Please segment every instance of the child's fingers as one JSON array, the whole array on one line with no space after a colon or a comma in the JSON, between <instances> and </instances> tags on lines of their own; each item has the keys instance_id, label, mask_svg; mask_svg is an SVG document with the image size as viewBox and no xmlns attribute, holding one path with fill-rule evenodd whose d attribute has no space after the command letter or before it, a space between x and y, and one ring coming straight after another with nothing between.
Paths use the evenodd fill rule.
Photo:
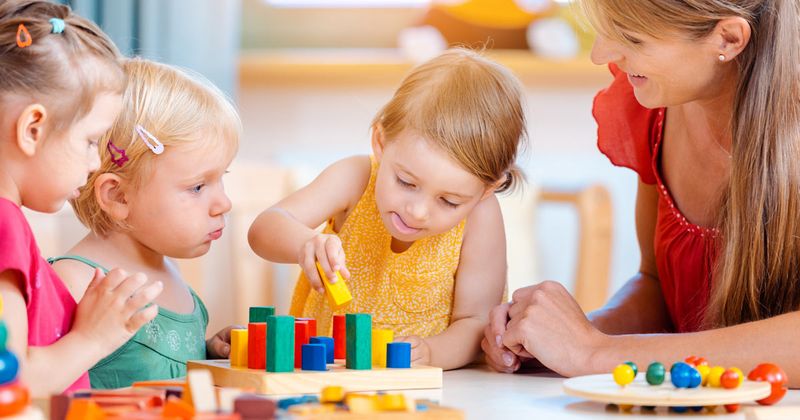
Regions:
<instances>
[{"instance_id":1,"label":"child's fingers","mask_svg":"<svg viewBox=\"0 0 800 420\"><path fill-rule=\"evenodd\" d=\"M123 301L128 299L130 297L141 287L147 283L147 278L144 274L140 273L136 273L120 282L113 292L117 297L122 299Z\"/></svg>"},{"instance_id":2,"label":"child's fingers","mask_svg":"<svg viewBox=\"0 0 800 420\"><path fill-rule=\"evenodd\" d=\"M335 272L339 271L341 275L341 271L345 266L345 257L341 242L338 236L332 235L327 237L325 244L325 249L330 267L330 271L328 275L328 279L333 284L336 280Z\"/></svg>"},{"instance_id":3,"label":"child's fingers","mask_svg":"<svg viewBox=\"0 0 800 420\"><path fill-rule=\"evenodd\" d=\"M335 275L332 270L330 261L325 248L324 244L321 246L316 248L316 259L319 263L321 269L326 276L329 282L335 282Z\"/></svg>"},{"instance_id":4,"label":"child's fingers","mask_svg":"<svg viewBox=\"0 0 800 420\"><path fill-rule=\"evenodd\" d=\"M135 334L141 327L152 320L157 316L158 312L158 306L154 304L149 306L134 313L131 317L126 324L126 327L131 334Z\"/></svg>"},{"instance_id":5,"label":"child's fingers","mask_svg":"<svg viewBox=\"0 0 800 420\"><path fill-rule=\"evenodd\" d=\"M343 265L341 269L340 268L340 273L343 277L344 279L348 279L350 278L350 274L349 269L345 266L347 265Z\"/></svg>"},{"instance_id":6,"label":"child's fingers","mask_svg":"<svg viewBox=\"0 0 800 420\"><path fill-rule=\"evenodd\" d=\"M221 337L216 336L211 339L207 345L208 347L207 351L210 356L215 356L211 358L228 358L230 354L230 345L224 341Z\"/></svg>"},{"instance_id":7,"label":"child's fingers","mask_svg":"<svg viewBox=\"0 0 800 420\"><path fill-rule=\"evenodd\" d=\"M505 303L495 307L490 311L489 316L488 333L485 334L487 339L493 343L497 342L498 345L501 345L495 337L501 336L505 333L507 324L509 319L509 309L512 303Z\"/></svg>"},{"instance_id":8,"label":"child's fingers","mask_svg":"<svg viewBox=\"0 0 800 420\"><path fill-rule=\"evenodd\" d=\"M97 287L99 289L110 292L114 290L121 283L128 277L127 271L118 268L110 271L101 279L99 281Z\"/></svg>"},{"instance_id":9,"label":"child's fingers","mask_svg":"<svg viewBox=\"0 0 800 420\"><path fill-rule=\"evenodd\" d=\"M143 307L153 301L163 290L163 284L160 280L152 283L142 286L131 295L130 296L126 303L126 309L131 313L138 311Z\"/></svg>"},{"instance_id":10,"label":"child's fingers","mask_svg":"<svg viewBox=\"0 0 800 420\"><path fill-rule=\"evenodd\" d=\"M95 268L93 277L86 289L87 292L93 289L98 286L100 282L104 279L105 275L102 270L102 269L99 268Z\"/></svg>"},{"instance_id":11,"label":"child's fingers","mask_svg":"<svg viewBox=\"0 0 800 420\"><path fill-rule=\"evenodd\" d=\"M316 262L316 258L313 245L310 241L305 245L305 251L301 257L301 260L300 264L312 288L321 293L323 291L322 282L317 269Z\"/></svg>"}]
</instances>

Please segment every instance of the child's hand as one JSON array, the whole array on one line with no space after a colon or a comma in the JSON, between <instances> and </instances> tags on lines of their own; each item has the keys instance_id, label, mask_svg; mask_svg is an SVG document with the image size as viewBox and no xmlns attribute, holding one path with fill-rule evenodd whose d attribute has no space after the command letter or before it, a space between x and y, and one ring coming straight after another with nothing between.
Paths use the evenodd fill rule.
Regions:
<instances>
[{"instance_id":1,"label":"child's hand","mask_svg":"<svg viewBox=\"0 0 800 420\"><path fill-rule=\"evenodd\" d=\"M504 373L512 373L518 370L521 365L521 357L513 353L502 344L502 335L506 330L506 325L508 321L508 311L511 303L504 303L491 310L489 318L489 322L485 328L481 346L485 354L485 360L488 365L496 371Z\"/></svg>"},{"instance_id":2,"label":"child's hand","mask_svg":"<svg viewBox=\"0 0 800 420\"><path fill-rule=\"evenodd\" d=\"M230 355L230 347L231 335L230 331L233 329L243 329L244 327L235 325L226 327L218 332L212 337L207 340L206 343L207 354L206 355L207 359L227 359Z\"/></svg>"},{"instance_id":3,"label":"child's hand","mask_svg":"<svg viewBox=\"0 0 800 420\"><path fill-rule=\"evenodd\" d=\"M156 317L159 308L154 304L147 307L163 290L163 285L160 281L148 283L147 278L144 274L138 273L131 276L121 269L115 269L105 275L97 268L95 274L77 308L73 329L74 333L82 335L85 339L103 350L103 354L109 354L126 342L146 323Z\"/></svg>"},{"instance_id":4,"label":"child's hand","mask_svg":"<svg viewBox=\"0 0 800 420\"><path fill-rule=\"evenodd\" d=\"M428 366L431 362L431 352L430 347L423 337L411 335L413 336L399 337L394 341L405 342L409 342L411 345L411 363L415 365L423 365Z\"/></svg>"},{"instance_id":5,"label":"child's hand","mask_svg":"<svg viewBox=\"0 0 800 420\"><path fill-rule=\"evenodd\" d=\"M339 271L343 278L349 279L350 274L345 264L345 256L341 241L337 235L325 234L318 234L301 247L298 258L298 262L309 281L312 288L324 294L324 288L316 266L318 260L322 268L330 283L336 283L336 277L335 272Z\"/></svg>"}]
</instances>

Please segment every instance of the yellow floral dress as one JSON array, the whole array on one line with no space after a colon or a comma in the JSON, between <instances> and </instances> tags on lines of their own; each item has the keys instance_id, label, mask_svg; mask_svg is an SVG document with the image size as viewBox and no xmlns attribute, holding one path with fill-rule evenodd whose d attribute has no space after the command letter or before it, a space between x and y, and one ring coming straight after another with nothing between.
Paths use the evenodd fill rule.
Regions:
<instances>
[{"instance_id":1,"label":"yellow floral dress","mask_svg":"<svg viewBox=\"0 0 800 420\"><path fill-rule=\"evenodd\" d=\"M386 229L379 214L375 199L375 187L378 163L372 158L370 178L364 193L345 221L338 235L342 242L351 276L346 283L354 299L350 303L336 310L332 310L325 296L311 289L305 274L299 276L294 292L289 314L299 317L316 318L319 335L331 335L332 314L357 313L370 313L373 317L373 327L391 329L396 336L418 335L424 337L442 333L449 325L452 312L456 270L458 266L466 218L447 232L418 240L402 253L396 253L391 250L392 237ZM333 220L328 220L323 233L334 234Z\"/></svg>"}]
</instances>

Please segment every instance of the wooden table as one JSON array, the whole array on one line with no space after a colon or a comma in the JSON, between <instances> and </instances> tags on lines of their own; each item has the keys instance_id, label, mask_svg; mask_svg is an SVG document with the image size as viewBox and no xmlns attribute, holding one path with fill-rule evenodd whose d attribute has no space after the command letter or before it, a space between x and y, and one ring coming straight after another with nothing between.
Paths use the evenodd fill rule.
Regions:
<instances>
[{"instance_id":1,"label":"wooden table","mask_svg":"<svg viewBox=\"0 0 800 420\"><path fill-rule=\"evenodd\" d=\"M698 418L691 413L683 414L669 413L661 407L654 413L642 413L637 406L631 413L622 413L618 411L607 411L605 404L596 403L565 395L562 390L563 378L553 374L506 374L496 373L483 366L471 366L464 369L445 372L441 394L442 405L464 410L467 419L514 419L519 418L540 419L651 419L655 417ZM726 414L720 406L714 415L703 415L703 419L745 419L743 409L734 414ZM790 390L778 406L795 406L800 408L800 390Z\"/></svg>"}]
</instances>

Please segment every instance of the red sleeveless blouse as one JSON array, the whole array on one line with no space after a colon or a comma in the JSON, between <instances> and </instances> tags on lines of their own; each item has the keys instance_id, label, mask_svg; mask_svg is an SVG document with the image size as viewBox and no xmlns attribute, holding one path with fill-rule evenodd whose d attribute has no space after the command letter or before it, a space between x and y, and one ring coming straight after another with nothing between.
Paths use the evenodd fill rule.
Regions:
<instances>
[{"instance_id":1,"label":"red sleeveless blouse","mask_svg":"<svg viewBox=\"0 0 800 420\"><path fill-rule=\"evenodd\" d=\"M654 242L655 255L660 285L674 328L673 332L690 332L699 330L708 302L717 247L718 230L695 225L688 221L677 207L662 177L660 163L660 148L663 137L664 108L650 109L643 107L636 99L626 74L613 65L609 65L614 78L610 86L600 91L594 99L593 115L598 125L598 148L616 166L626 167L635 171L644 183L656 186L659 193Z\"/></svg>"}]
</instances>

